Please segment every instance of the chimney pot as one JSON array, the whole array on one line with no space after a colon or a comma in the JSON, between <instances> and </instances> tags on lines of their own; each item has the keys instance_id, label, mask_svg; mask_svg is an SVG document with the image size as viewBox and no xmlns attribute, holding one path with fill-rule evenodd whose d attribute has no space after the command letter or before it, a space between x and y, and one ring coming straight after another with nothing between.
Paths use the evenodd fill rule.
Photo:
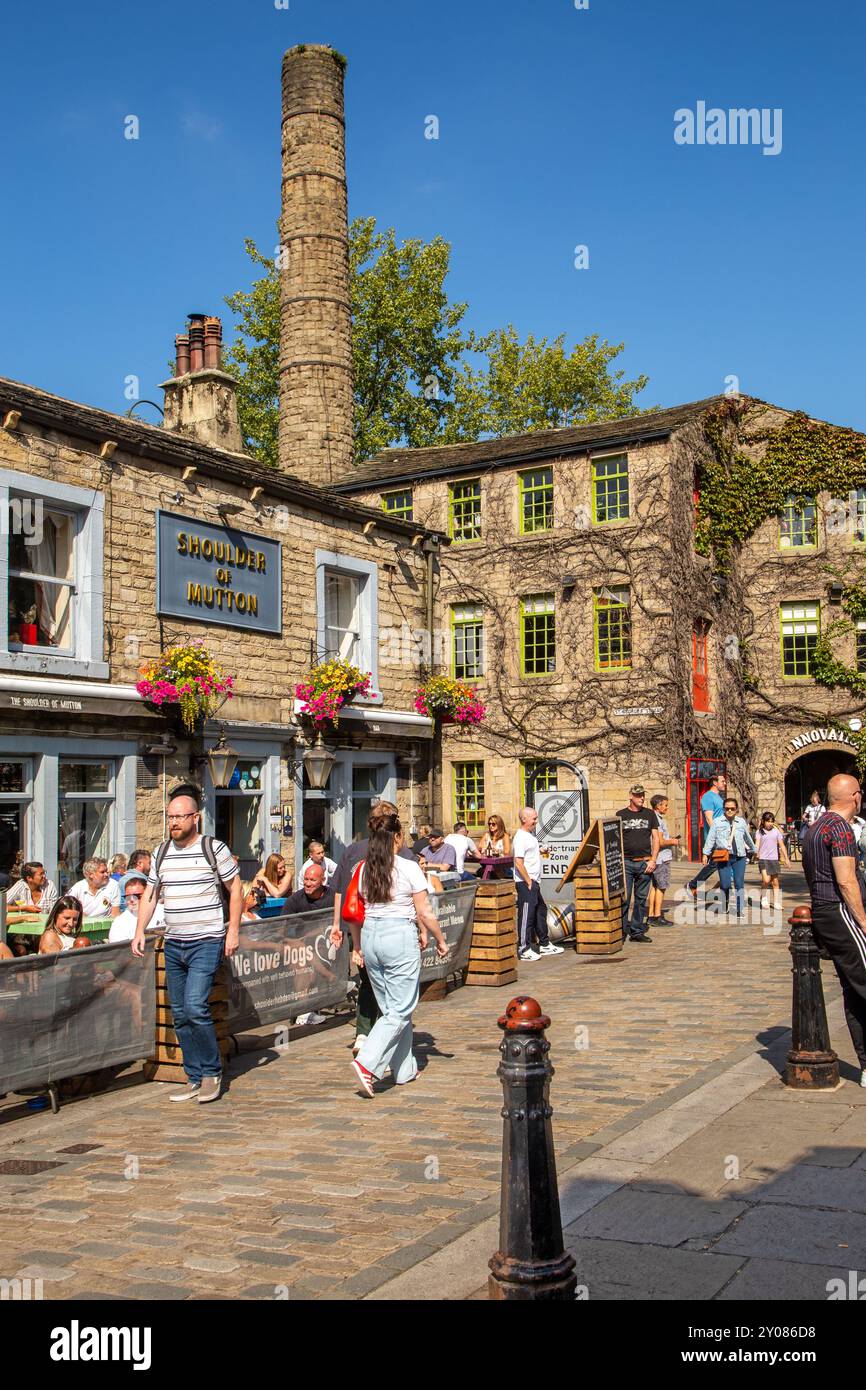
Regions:
<instances>
[{"instance_id":1,"label":"chimney pot","mask_svg":"<svg viewBox=\"0 0 866 1390\"><path fill-rule=\"evenodd\" d=\"M189 317L190 369L193 373L202 370L204 366L204 315L190 313Z\"/></svg>"},{"instance_id":2,"label":"chimney pot","mask_svg":"<svg viewBox=\"0 0 866 1390\"><path fill-rule=\"evenodd\" d=\"M176 358L176 370L175 375L178 377L188 374L190 369L190 351L189 336L186 334L180 334L175 336Z\"/></svg>"},{"instance_id":3,"label":"chimney pot","mask_svg":"<svg viewBox=\"0 0 866 1390\"><path fill-rule=\"evenodd\" d=\"M218 317L210 316L205 319L204 326L204 367L219 369L222 338L222 331L221 322Z\"/></svg>"}]
</instances>

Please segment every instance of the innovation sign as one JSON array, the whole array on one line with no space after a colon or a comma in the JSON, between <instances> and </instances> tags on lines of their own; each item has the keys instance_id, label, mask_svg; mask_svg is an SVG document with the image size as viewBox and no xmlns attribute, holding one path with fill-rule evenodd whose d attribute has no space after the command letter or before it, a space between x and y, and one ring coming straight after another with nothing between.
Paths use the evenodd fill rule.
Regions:
<instances>
[{"instance_id":1,"label":"innovation sign","mask_svg":"<svg viewBox=\"0 0 866 1390\"><path fill-rule=\"evenodd\" d=\"M157 614L276 634L281 633L281 546L276 540L162 511L157 511Z\"/></svg>"}]
</instances>

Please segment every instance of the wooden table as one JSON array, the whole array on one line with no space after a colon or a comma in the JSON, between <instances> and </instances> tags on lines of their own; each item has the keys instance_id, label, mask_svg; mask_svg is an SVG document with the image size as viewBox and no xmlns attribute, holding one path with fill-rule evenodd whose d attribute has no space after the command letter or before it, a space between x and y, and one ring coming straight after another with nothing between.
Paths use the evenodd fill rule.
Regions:
<instances>
[{"instance_id":1,"label":"wooden table","mask_svg":"<svg viewBox=\"0 0 866 1390\"><path fill-rule=\"evenodd\" d=\"M497 870L512 869L514 861L513 856L508 855L504 856L478 856L469 863L477 862L484 866L480 877L483 883L493 878Z\"/></svg>"},{"instance_id":2,"label":"wooden table","mask_svg":"<svg viewBox=\"0 0 866 1390\"><path fill-rule=\"evenodd\" d=\"M16 936L32 938L41 936L44 930L48 914L28 914L19 921L7 921L7 939ZM91 937L95 943L106 941L114 918L85 920L81 925L80 934Z\"/></svg>"}]
</instances>

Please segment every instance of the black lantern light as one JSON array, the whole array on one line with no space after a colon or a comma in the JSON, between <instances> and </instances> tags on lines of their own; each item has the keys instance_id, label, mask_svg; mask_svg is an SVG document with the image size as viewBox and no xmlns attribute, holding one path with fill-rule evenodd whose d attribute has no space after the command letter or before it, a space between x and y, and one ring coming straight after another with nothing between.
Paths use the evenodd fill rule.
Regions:
<instances>
[{"instance_id":1,"label":"black lantern light","mask_svg":"<svg viewBox=\"0 0 866 1390\"><path fill-rule=\"evenodd\" d=\"M239 754L227 744L224 729L220 733L217 743L207 754L207 759L211 775L212 783L215 788L224 788L228 786L238 763Z\"/></svg>"},{"instance_id":2,"label":"black lantern light","mask_svg":"<svg viewBox=\"0 0 866 1390\"><path fill-rule=\"evenodd\" d=\"M315 790L324 790L327 786L331 772L336 761L336 755L323 744L321 732L319 732L315 745L306 748L303 755L303 763L311 788Z\"/></svg>"}]
</instances>

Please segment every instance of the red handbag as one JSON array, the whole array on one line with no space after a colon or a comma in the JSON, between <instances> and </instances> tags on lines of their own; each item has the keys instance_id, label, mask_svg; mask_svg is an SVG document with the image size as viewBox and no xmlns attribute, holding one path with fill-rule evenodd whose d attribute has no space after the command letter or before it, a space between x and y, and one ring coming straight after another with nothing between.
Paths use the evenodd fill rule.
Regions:
<instances>
[{"instance_id":1,"label":"red handbag","mask_svg":"<svg viewBox=\"0 0 866 1390\"><path fill-rule=\"evenodd\" d=\"M342 906L341 916L344 921L358 925L362 925L365 917L365 904L359 890L360 875L364 861L360 861L353 871Z\"/></svg>"}]
</instances>

